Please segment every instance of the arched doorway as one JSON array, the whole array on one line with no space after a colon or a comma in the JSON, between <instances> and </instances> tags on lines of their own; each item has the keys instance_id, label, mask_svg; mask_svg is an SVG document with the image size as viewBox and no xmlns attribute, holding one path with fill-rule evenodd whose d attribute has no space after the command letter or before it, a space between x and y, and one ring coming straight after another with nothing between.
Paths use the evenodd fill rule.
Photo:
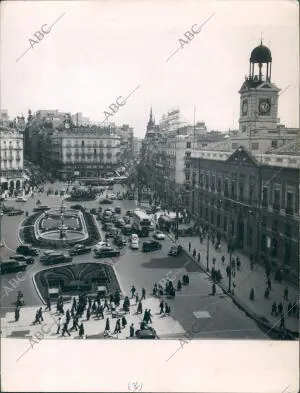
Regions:
<instances>
[{"instance_id":1,"label":"arched doorway","mask_svg":"<svg viewBox=\"0 0 300 393\"><path fill-rule=\"evenodd\" d=\"M20 190L21 186L21 184L20 180L17 180L16 183L16 189L19 190Z\"/></svg>"}]
</instances>

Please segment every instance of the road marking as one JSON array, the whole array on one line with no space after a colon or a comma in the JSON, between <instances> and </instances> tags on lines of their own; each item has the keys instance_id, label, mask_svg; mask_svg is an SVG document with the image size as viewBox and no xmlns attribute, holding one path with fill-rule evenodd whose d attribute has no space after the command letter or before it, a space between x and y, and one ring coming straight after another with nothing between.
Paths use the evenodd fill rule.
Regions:
<instances>
[{"instance_id":1,"label":"road marking","mask_svg":"<svg viewBox=\"0 0 300 393\"><path fill-rule=\"evenodd\" d=\"M208 311L197 311L193 312L194 316L198 319L209 318L211 318L211 316Z\"/></svg>"}]
</instances>

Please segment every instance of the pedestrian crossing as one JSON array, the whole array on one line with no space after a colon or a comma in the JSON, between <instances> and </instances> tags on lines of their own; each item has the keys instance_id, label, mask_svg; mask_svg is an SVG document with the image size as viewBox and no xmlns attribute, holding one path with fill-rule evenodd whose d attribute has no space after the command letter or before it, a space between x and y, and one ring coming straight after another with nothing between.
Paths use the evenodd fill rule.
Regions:
<instances>
[{"instance_id":1,"label":"pedestrian crossing","mask_svg":"<svg viewBox=\"0 0 300 393\"><path fill-rule=\"evenodd\" d=\"M1 337L30 339L34 338L45 339L67 339L79 337L78 331L69 330L71 335L70 338L67 333L63 338L60 331L57 335L58 321L58 315L55 310L43 312L43 321L39 324L33 324L36 312L39 307L22 307L20 311L20 317L19 321L15 322L15 316L14 312L6 312L4 317L1 318ZM90 320L86 321L85 312L79 323L83 322L86 338L93 337L101 338L105 329L106 318L109 318L111 335L113 338L124 339L128 338L129 334L129 327L133 322L135 329L138 329L143 318L143 314L136 315L136 305L132 303L130 309L130 314L126 314L127 326L117 334L113 334L117 318L112 318L111 312L106 310L104 314L104 319L96 319L93 315ZM185 333L185 331L179 322L175 321L171 316L163 316L158 314L159 306L159 300L155 298L148 298L143 301L143 311L147 308L151 310L152 318L152 322L151 326L155 329L158 337L171 337L175 335L180 335ZM72 304L70 302L64 304L64 310L71 309ZM61 327L65 320L65 316L62 316ZM68 324L71 328L72 323Z\"/></svg>"}]
</instances>

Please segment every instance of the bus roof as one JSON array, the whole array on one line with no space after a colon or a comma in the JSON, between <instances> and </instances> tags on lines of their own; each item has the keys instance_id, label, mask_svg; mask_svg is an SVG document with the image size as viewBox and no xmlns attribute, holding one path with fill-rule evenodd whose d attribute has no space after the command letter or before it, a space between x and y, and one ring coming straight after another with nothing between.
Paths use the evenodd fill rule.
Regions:
<instances>
[{"instance_id":1,"label":"bus roof","mask_svg":"<svg viewBox=\"0 0 300 393\"><path fill-rule=\"evenodd\" d=\"M141 210L134 210L134 216L135 216L140 219L149 219L150 221L150 216L143 211Z\"/></svg>"}]
</instances>

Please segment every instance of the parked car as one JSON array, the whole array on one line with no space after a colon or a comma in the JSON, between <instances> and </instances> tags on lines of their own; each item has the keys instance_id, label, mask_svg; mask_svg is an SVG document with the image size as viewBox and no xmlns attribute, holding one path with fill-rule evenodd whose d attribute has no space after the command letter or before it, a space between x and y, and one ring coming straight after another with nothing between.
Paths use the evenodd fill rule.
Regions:
<instances>
[{"instance_id":1,"label":"parked car","mask_svg":"<svg viewBox=\"0 0 300 393\"><path fill-rule=\"evenodd\" d=\"M24 197L20 196L19 196L14 200L17 202L26 202L26 199Z\"/></svg>"},{"instance_id":2,"label":"parked car","mask_svg":"<svg viewBox=\"0 0 300 393\"><path fill-rule=\"evenodd\" d=\"M126 225L122 228L122 233L125 235L131 235L132 233L132 226L128 224Z\"/></svg>"},{"instance_id":3,"label":"parked car","mask_svg":"<svg viewBox=\"0 0 300 393\"><path fill-rule=\"evenodd\" d=\"M143 329L139 329L135 331L136 336L140 339L155 339L156 337L156 332L154 328L147 326Z\"/></svg>"},{"instance_id":4,"label":"parked car","mask_svg":"<svg viewBox=\"0 0 300 393\"><path fill-rule=\"evenodd\" d=\"M105 199L101 199L99 203L102 204L112 204L113 202L113 201L107 198L103 198Z\"/></svg>"},{"instance_id":5,"label":"parked car","mask_svg":"<svg viewBox=\"0 0 300 393\"><path fill-rule=\"evenodd\" d=\"M143 252L147 252L152 251L159 250L163 247L162 246L158 241L154 240L150 240L150 241L143 242L142 250Z\"/></svg>"},{"instance_id":6,"label":"parked car","mask_svg":"<svg viewBox=\"0 0 300 393\"><path fill-rule=\"evenodd\" d=\"M123 200L123 196L124 195L120 194L117 196L117 200Z\"/></svg>"},{"instance_id":7,"label":"parked car","mask_svg":"<svg viewBox=\"0 0 300 393\"><path fill-rule=\"evenodd\" d=\"M172 245L170 249L168 255L171 256L177 256L181 254L182 250L182 246L180 245Z\"/></svg>"},{"instance_id":8,"label":"parked car","mask_svg":"<svg viewBox=\"0 0 300 393\"><path fill-rule=\"evenodd\" d=\"M69 251L69 255L73 256L74 255L80 255L88 253L91 251L91 247L85 245L77 244L70 250Z\"/></svg>"},{"instance_id":9,"label":"parked car","mask_svg":"<svg viewBox=\"0 0 300 393\"><path fill-rule=\"evenodd\" d=\"M112 193L113 194L109 194L108 197L110 200L115 200L116 199L116 195Z\"/></svg>"},{"instance_id":10,"label":"parked car","mask_svg":"<svg viewBox=\"0 0 300 393\"><path fill-rule=\"evenodd\" d=\"M53 254L56 255L54 254L59 254L56 251L52 250L45 250L41 256L40 258L40 262L43 263L48 260L49 256Z\"/></svg>"},{"instance_id":11,"label":"parked car","mask_svg":"<svg viewBox=\"0 0 300 393\"><path fill-rule=\"evenodd\" d=\"M134 249L139 249L139 238L137 234L132 234L130 238L130 248L136 250Z\"/></svg>"},{"instance_id":12,"label":"parked car","mask_svg":"<svg viewBox=\"0 0 300 393\"><path fill-rule=\"evenodd\" d=\"M103 227L102 227L105 232L106 230L106 232L113 227L113 224L111 222L108 222L104 223Z\"/></svg>"},{"instance_id":13,"label":"parked car","mask_svg":"<svg viewBox=\"0 0 300 393\"><path fill-rule=\"evenodd\" d=\"M132 211L134 210L127 210L126 215L126 216L133 217L134 212Z\"/></svg>"},{"instance_id":14,"label":"parked car","mask_svg":"<svg viewBox=\"0 0 300 393\"><path fill-rule=\"evenodd\" d=\"M8 206L2 205L2 209L3 213L7 213L12 211L16 209L12 206Z\"/></svg>"},{"instance_id":15,"label":"parked car","mask_svg":"<svg viewBox=\"0 0 300 393\"><path fill-rule=\"evenodd\" d=\"M48 256L48 257L44 262L44 264L48 265L52 264L56 264L63 263L72 262L73 258L70 256L66 254L60 253L53 253Z\"/></svg>"},{"instance_id":16,"label":"parked car","mask_svg":"<svg viewBox=\"0 0 300 393\"><path fill-rule=\"evenodd\" d=\"M17 254L16 255L10 256L9 259L13 259L13 260L21 262L25 262L27 265L35 263L34 262L34 258L30 256L26 256Z\"/></svg>"},{"instance_id":17,"label":"parked car","mask_svg":"<svg viewBox=\"0 0 300 393\"><path fill-rule=\"evenodd\" d=\"M115 226L119 228L123 228L125 226L125 222L122 218L118 218L116 221Z\"/></svg>"},{"instance_id":18,"label":"parked car","mask_svg":"<svg viewBox=\"0 0 300 393\"><path fill-rule=\"evenodd\" d=\"M83 213L86 209L85 206L78 204L74 204L76 205L72 205L71 208L71 209L78 210L82 211Z\"/></svg>"},{"instance_id":19,"label":"parked car","mask_svg":"<svg viewBox=\"0 0 300 393\"><path fill-rule=\"evenodd\" d=\"M160 240L164 240L165 238L165 234L161 231L157 230L159 231L154 232L153 237L155 239Z\"/></svg>"},{"instance_id":20,"label":"parked car","mask_svg":"<svg viewBox=\"0 0 300 393\"><path fill-rule=\"evenodd\" d=\"M102 258L108 257L112 257L119 256L120 255L120 251L115 249L111 247L102 247L101 249L95 252L95 257Z\"/></svg>"},{"instance_id":21,"label":"parked car","mask_svg":"<svg viewBox=\"0 0 300 393\"><path fill-rule=\"evenodd\" d=\"M115 244L119 247L123 247L127 245L127 241L123 236L119 235L117 235L114 239L114 244Z\"/></svg>"},{"instance_id":22,"label":"parked car","mask_svg":"<svg viewBox=\"0 0 300 393\"><path fill-rule=\"evenodd\" d=\"M129 194L128 196L128 200L134 200L134 195L133 194Z\"/></svg>"},{"instance_id":23,"label":"parked car","mask_svg":"<svg viewBox=\"0 0 300 393\"><path fill-rule=\"evenodd\" d=\"M37 212L50 210L50 207L49 207L45 205L40 205L42 206L38 206L33 209L34 212Z\"/></svg>"},{"instance_id":24,"label":"parked car","mask_svg":"<svg viewBox=\"0 0 300 393\"><path fill-rule=\"evenodd\" d=\"M7 213L8 216L15 216L20 215L24 213L24 211L20 209L14 209L16 210L12 210L8 212Z\"/></svg>"},{"instance_id":25,"label":"parked car","mask_svg":"<svg viewBox=\"0 0 300 393\"><path fill-rule=\"evenodd\" d=\"M108 242L104 241L102 241L98 242L94 247L93 245L93 251L97 251L104 247L110 247L110 244Z\"/></svg>"},{"instance_id":26,"label":"parked car","mask_svg":"<svg viewBox=\"0 0 300 393\"><path fill-rule=\"evenodd\" d=\"M113 227L111 228L107 231L107 236L113 238L114 238L118 235L118 231L119 232L117 228Z\"/></svg>"},{"instance_id":27,"label":"parked car","mask_svg":"<svg viewBox=\"0 0 300 393\"><path fill-rule=\"evenodd\" d=\"M26 262L21 262L13 260L5 260L0 263L0 270L1 274L14 273L26 270L27 266Z\"/></svg>"},{"instance_id":28,"label":"parked car","mask_svg":"<svg viewBox=\"0 0 300 393\"><path fill-rule=\"evenodd\" d=\"M125 223L126 224L130 224L130 217L126 215L123 217L123 219Z\"/></svg>"},{"instance_id":29,"label":"parked car","mask_svg":"<svg viewBox=\"0 0 300 393\"><path fill-rule=\"evenodd\" d=\"M121 207L120 206L116 206L115 209L115 213L117 214L121 214Z\"/></svg>"},{"instance_id":30,"label":"parked car","mask_svg":"<svg viewBox=\"0 0 300 393\"><path fill-rule=\"evenodd\" d=\"M30 245L24 245L26 244L18 246L16 250L17 254L20 254L28 256L35 256L39 254L39 250L35 248Z\"/></svg>"}]
</instances>

